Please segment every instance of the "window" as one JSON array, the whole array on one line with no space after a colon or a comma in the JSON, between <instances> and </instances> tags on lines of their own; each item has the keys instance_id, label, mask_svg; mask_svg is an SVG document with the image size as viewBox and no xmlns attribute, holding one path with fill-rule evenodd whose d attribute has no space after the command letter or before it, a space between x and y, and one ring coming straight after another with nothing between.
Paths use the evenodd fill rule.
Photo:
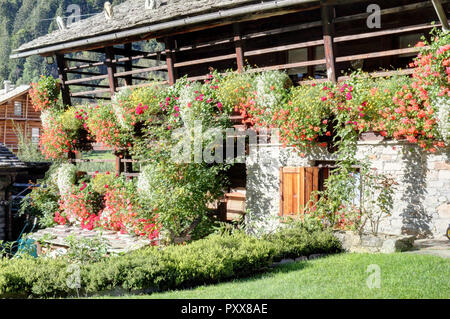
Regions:
<instances>
[{"instance_id":1,"label":"window","mask_svg":"<svg viewBox=\"0 0 450 319\"><path fill-rule=\"evenodd\" d=\"M17 102L14 102L14 115L17 116L22 116L22 104L23 103L15 101Z\"/></svg>"},{"instance_id":2,"label":"window","mask_svg":"<svg viewBox=\"0 0 450 319\"><path fill-rule=\"evenodd\" d=\"M303 213L304 208L308 203L311 198L312 193L319 190L319 181L320 171L319 167L282 167L280 170L280 193L281 197L280 210L280 215L283 216L295 215Z\"/></svg>"},{"instance_id":3,"label":"window","mask_svg":"<svg viewBox=\"0 0 450 319\"><path fill-rule=\"evenodd\" d=\"M32 143L34 144L38 144L39 142L39 128L32 128Z\"/></svg>"}]
</instances>

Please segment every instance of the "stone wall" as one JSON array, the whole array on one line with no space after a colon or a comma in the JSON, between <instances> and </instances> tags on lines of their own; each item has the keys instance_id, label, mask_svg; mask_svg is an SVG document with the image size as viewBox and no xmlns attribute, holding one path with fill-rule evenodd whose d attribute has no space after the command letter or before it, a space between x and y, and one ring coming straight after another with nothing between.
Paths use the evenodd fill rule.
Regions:
<instances>
[{"instance_id":1,"label":"stone wall","mask_svg":"<svg viewBox=\"0 0 450 319\"><path fill-rule=\"evenodd\" d=\"M417 146L396 141L359 141L357 157L361 159L368 158L372 166L379 172L392 176L397 182L392 216L381 222L379 230L382 233L399 235L404 234L417 236L418 238L443 236L450 222L450 149L438 154L423 153ZM246 161L247 167L247 208L249 212L248 224L255 229L263 228L266 232L277 228L280 203L280 168L288 166L314 166L317 160L334 160L333 155L320 148L315 149L301 158L293 148L283 148L277 142L270 144L265 144L252 147Z\"/></svg>"}]
</instances>

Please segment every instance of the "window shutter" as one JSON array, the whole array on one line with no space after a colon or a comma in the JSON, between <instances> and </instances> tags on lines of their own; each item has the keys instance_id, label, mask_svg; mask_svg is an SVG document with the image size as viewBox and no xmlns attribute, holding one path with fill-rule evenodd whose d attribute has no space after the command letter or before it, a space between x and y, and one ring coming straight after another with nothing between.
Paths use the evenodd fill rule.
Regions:
<instances>
[{"instance_id":1,"label":"window shutter","mask_svg":"<svg viewBox=\"0 0 450 319\"><path fill-rule=\"evenodd\" d=\"M295 215L303 212L304 208L308 203L313 192L319 190L319 167L284 167L280 169L280 194L281 198L280 207L280 216L286 216Z\"/></svg>"}]
</instances>

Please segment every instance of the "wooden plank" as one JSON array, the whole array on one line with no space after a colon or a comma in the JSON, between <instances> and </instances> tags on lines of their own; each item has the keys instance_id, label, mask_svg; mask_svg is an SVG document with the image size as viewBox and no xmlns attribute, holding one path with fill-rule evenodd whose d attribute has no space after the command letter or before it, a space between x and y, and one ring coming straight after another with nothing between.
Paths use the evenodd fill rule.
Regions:
<instances>
[{"instance_id":1,"label":"wooden plank","mask_svg":"<svg viewBox=\"0 0 450 319\"><path fill-rule=\"evenodd\" d=\"M421 24L419 25L415 25L379 31L375 31L371 32L358 34L342 36L333 38L335 43L336 43L362 39L369 38L379 37L388 35L405 33L409 32L422 30L429 29L435 27L439 27L441 24L430 25L432 24Z\"/></svg>"},{"instance_id":2,"label":"wooden plank","mask_svg":"<svg viewBox=\"0 0 450 319\"><path fill-rule=\"evenodd\" d=\"M69 79L66 83L67 85L71 85L81 83L97 80L102 80L108 78L108 77L107 73L106 75L102 75L85 78L70 80Z\"/></svg>"},{"instance_id":3,"label":"wooden plank","mask_svg":"<svg viewBox=\"0 0 450 319\"><path fill-rule=\"evenodd\" d=\"M173 39L165 38L166 59L166 61L168 72L168 76L169 84L172 85L174 84L177 78L176 70L174 64L175 66L175 56L173 50L174 45L173 44Z\"/></svg>"},{"instance_id":4,"label":"wooden plank","mask_svg":"<svg viewBox=\"0 0 450 319\"><path fill-rule=\"evenodd\" d=\"M414 53L418 52L422 48L412 47L410 48L398 49L390 50L375 52L360 54L353 55L341 57L336 57L336 62L345 62L354 60L365 59L375 58L394 55L398 55L408 53Z\"/></svg>"},{"instance_id":5,"label":"wooden plank","mask_svg":"<svg viewBox=\"0 0 450 319\"><path fill-rule=\"evenodd\" d=\"M187 61L176 63L174 65L175 68L181 67L195 65L208 63L213 62L221 61L225 60L234 59L236 58L236 53L232 53L234 54L229 54L225 55L217 56L206 58Z\"/></svg>"},{"instance_id":6,"label":"wooden plank","mask_svg":"<svg viewBox=\"0 0 450 319\"><path fill-rule=\"evenodd\" d=\"M279 52L297 49L309 47L322 45L324 44L324 40L316 40L314 41L310 41L299 43L279 46L262 49L247 51L244 54L244 56L252 56L265 54L270 53Z\"/></svg>"},{"instance_id":7,"label":"wooden plank","mask_svg":"<svg viewBox=\"0 0 450 319\"><path fill-rule=\"evenodd\" d=\"M327 77L329 81L336 83L337 79L336 74L336 68L335 64L336 62L334 52L334 42L333 44L334 29L333 20L335 16L334 8L327 6L321 6L321 14L323 26L323 38L325 55L327 72Z\"/></svg>"},{"instance_id":8,"label":"wooden plank","mask_svg":"<svg viewBox=\"0 0 450 319\"><path fill-rule=\"evenodd\" d=\"M293 188L293 179L295 175L296 174L284 173L284 179L283 177L284 183L284 207L285 215L290 215L292 214L293 200L294 189Z\"/></svg>"},{"instance_id":9,"label":"wooden plank","mask_svg":"<svg viewBox=\"0 0 450 319\"><path fill-rule=\"evenodd\" d=\"M58 72L59 76L61 93L62 93L62 100L64 105L68 105L69 106L71 105L70 90L68 84L67 78L67 74L65 71L65 59L63 54L56 54L56 59Z\"/></svg>"},{"instance_id":10,"label":"wooden plank","mask_svg":"<svg viewBox=\"0 0 450 319\"><path fill-rule=\"evenodd\" d=\"M127 58L132 56L132 43L126 43L128 44L124 44L124 50ZM133 71L133 64L131 58L124 63L124 67L126 73L127 72ZM133 80L132 76L128 75L125 79L125 82L127 86L133 85Z\"/></svg>"},{"instance_id":11,"label":"wooden plank","mask_svg":"<svg viewBox=\"0 0 450 319\"><path fill-rule=\"evenodd\" d=\"M108 88L106 89L91 90L87 91L75 92L71 93L71 96L74 97L89 95L95 95L99 94L106 93L110 92L110 88Z\"/></svg>"},{"instance_id":12,"label":"wooden plank","mask_svg":"<svg viewBox=\"0 0 450 319\"><path fill-rule=\"evenodd\" d=\"M299 188L299 204L300 208L299 213L302 212L305 205L306 204L305 199L305 186L306 188L305 181L305 176L306 172L304 167L300 167L299 170L298 177L300 181Z\"/></svg>"},{"instance_id":13,"label":"wooden plank","mask_svg":"<svg viewBox=\"0 0 450 319\"><path fill-rule=\"evenodd\" d=\"M284 215L284 194L283 183L284 179L283 172L283 167L280 167L279 172L280 179L279 188L279 194L280 198L279 205L279 215L282 216Z\"/></svg>"},{"instance_id":14,"label":"wooden plank","mask_svg":"<svg viewBox=\"0 0 450 319\"><path fill-rule=\"evenodd\" d=\"M234 36L233 40L235 44L235 53L237 65L237 69L239 73L242 73L244 69L244 54L243 43L241 35L241 29L239 24L234 24L233 26L234 32Z\"/></svg>"},{"instance_id":15,"label":"wooden plank","mask_svg":"<svg viewBox=\"0 0 450 319\"><path fill-rule=\"evenodd\" d=\"M169 66L165 65L161 65L159 66L149 67L147 68L136 70L121 72L117 72L113 75L116 77L126 77L130 75L146 73L154 71L163 70L167 70Z\"/></svg>"},{"instance_id":16,"label":"wooden plank","mask_svg":"<svg viewBox=\"0 0 450 319\"><path fill-rule=\"evenodd\" d=\"M116 73L116 69L115 65L112 61L114 60L115 56L114 47L106 47L105 50L105 58L106 58L105 62L107 66L107 77L109 82L110 90L110 96L114 95L118 86L117 80L114 75Z\"/></svg>"},{"instance_id":17,"label":"wooden plank","mask_svg":"<svg viewBox=\"0 0 450 319\"><path fill-rule=\"evenodd\" d=\"M305 168L305 203L304 207L306 207L308 203L311 198L311 193L312 195L314 181L313 178L314 177L313 172L314 168L310 167L306 167L308 168Z\"/></svg>"},{"instance_id":18,"label":"wooden plank","mask_svg":"<svg viewBox=\"0 0 450 319\"><path fill-rule=\"evenodd\" d=\"M380 13L383 17L387 15L397 13L409 11L416 10L428 7L432 5L430 1L426 1L424 2L416 3L389 8L380 10ZM347 16L341 17L337 17L334 22L337 23L347 22L362 19L367 19L367 17L372 13L368 13L364 13ZM448 0L447 1L444 2L448 2Z\"/></svg>"},{"instance_id":19,"label":"wooden plank","mask_svg":"<svg viewBox=\"0 0 450 319\"><path fill-rule=\"evenodd\" d=\"M291 209L291 214L294 214L298 212L300 200L300 196L299 187L300 183L299 178L299 173L297 168L297 172L290 174L289 174L292 180L292 201L290 209Z\"/></svg>"},{"instance_id":20,"label":"wooden plank","mask_svg":"<svg viewBox=\"0 0 450 319\"><path fill-rule=\"evenodd\" d=\"M407 69L396 70L388 71L380 71L369 73L368 74L369 76L374 77L388 77L396 75L411 75L414 71L414 69L409 68ZM346 80L350 78L350 76L342 76L338 78L338 81L341 81Z\"/></svg>"},{"instance_id":21,"label":"wooden plank","mask_svg":"<svg viewBox=\"0 0 450 319\"><path fill-rule=\"evenodd\" d=\"M321 59L319 60L309 61L292 63L263 67L251 69L247 72L258 72L270 70L277 70L294 68L307 66L314 65L322 65L326 63L326 59Z\"/></svg>"},{"instance_id":22,"label":"wooden plank","mask_svg":"<svg viewBox=\"0 0 450 319\"><path fill-rule=\"evenodd\" d=\"M314 167L313 170L313 178L312 191L314 192L318 192L319 190L319 167ZM315 195L314 200L317 201L318 199L317 195L316 197Z\"/></svg>"}]
</instances>

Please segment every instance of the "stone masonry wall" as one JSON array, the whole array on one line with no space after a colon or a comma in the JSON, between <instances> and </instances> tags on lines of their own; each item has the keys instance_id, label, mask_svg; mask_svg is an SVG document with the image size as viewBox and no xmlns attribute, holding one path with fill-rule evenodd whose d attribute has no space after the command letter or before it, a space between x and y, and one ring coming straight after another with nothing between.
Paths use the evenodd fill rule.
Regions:
<instances>
[{"instance_id":1,"label":"stone masonry wall","mask_svg":"<svg viewBox=\"0 0 450 319\"><path fill-rule=\"evenodd\" d=\"M438 154L423 153L417 146L396 141L365 141L358 144L357 158L368 158L372 166L379 172L392 176L397 182L392 215L380 223L379 233L399 235L403 234L414 235L419 238L428 237L442 237L450 222L450 149ZM334 160L333 155L320 148L314 149L302 159L293 148L283 148L277 142L255 146L251 148L250 153L246 161L247 167L247 195L248 223L256 230L273 231L279 224L278 218L280 201L280 168L288 166L299 167L315 166L315 161L322 160Z\"/></svg>"}]
</instances>

